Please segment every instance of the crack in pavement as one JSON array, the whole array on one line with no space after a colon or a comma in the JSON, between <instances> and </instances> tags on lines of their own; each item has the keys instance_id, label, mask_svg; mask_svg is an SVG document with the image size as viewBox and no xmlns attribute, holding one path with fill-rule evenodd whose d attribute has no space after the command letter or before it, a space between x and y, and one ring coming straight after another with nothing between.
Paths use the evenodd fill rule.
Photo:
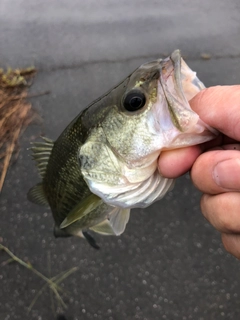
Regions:
<instances>
[{"instance_id":1,"label":"crack in pavement","mask_svg":"<svg viewBox=\"0 0 240 320\"><path fill-rule=\"evenodd\" d=\"M85 61L74 64L64 65L49 67L40 67L38 71L41 72L52 72L62 70L70 70L79 69L86 66L90 65L101 64L124 63L128 63L132 61L142 59L146 59L146 62L151 60L149 59L156 59L156 57L159 57L164 58L170 55L165 53L163 54L150 55L142 56L136 56L123 59L107 59L97 60ZM188 56L183 54L182 56L184 60L189 61L208 61L212 60L229 59L239 59L240 57L240 52L239 54L217 55L211 55L211 53L204 52L197 56Z\"/></svg>"}]
</instances>

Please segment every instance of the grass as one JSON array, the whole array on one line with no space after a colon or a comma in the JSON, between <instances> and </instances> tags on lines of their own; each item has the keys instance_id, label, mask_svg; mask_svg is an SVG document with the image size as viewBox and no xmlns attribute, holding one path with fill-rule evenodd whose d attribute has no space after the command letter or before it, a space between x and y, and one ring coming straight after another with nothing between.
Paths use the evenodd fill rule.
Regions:
<instances>
[{"instance_id":1,"label":"grass","mask_svg":"<svg viewBox=\"0 0 240 320\"><path fill-rule=\"evenodd\" d=\"M20 136L31 122L40 118L36 112L32 108L31 102L27 101L29 87L32 83L36 70L33 66L26 69L14 69L16 70L9 69L6 71L0 68L0 194L1 192L8 169L11 162L18 157L19 149L18 141Z\"/></svg>"},{"instance_id":2,"label":"grass","mask_svg":"<svg viewBox=\"0 0 240 320\"><path fill-rule=\"evenodd\" d=\"M62 287L59 286L62 281L78 270L78 267L74 267L62 272L55 276L51 278L46 277L46 276L36 269L34 268L30 262L26 262L21 259L18 257L5 246L1 244L0 245L0 250L2 250L6 252L10 257L11 258L5 261L0 265L4 266L10 263L15 261L32 272L41 279L46 282L38 292L35 296L28 308L29 313L43 292L44 292L48 287L55 296L58 304L62 308L66 309L67 307L63 299L60 294L60 292L64 293ZM52 304L52 308L54 312L55 311L54 304L54 302L51 295Z\"/></svg>"}]
</instances>

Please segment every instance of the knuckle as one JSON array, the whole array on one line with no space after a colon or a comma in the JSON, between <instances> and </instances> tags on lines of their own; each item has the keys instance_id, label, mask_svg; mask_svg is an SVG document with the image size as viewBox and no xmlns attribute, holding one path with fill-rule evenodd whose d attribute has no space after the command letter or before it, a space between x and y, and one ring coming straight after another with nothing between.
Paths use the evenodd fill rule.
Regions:
<instances>
[{"instance_id":1,"label":"knuckle","mask_svg":"<svg viewBox=\"0 0 240 320\"><path fill-rule=\"evenodd\" d=\"M204 194L201 199L201 210L204 216L218 231L228 233L240 233L240 220L238 224L233 211L233 208L229 207L228 201L226 201L226 194L212 195Z\"/></svg>"},{"instance_id":2,"label":"knuckle","mask_svg":"<svg viewBox=\"0 0 240 320\"><path fill-rule=\"evenodd\" d=\"M209 220L209 214L208 205L209 199L209 195L205 194L203 194L201 198L200 205L202 213L207 220Z\"/></svg>"},{"instance_id":3,"label":"knuckle","mask_svg":"<svg viewBox=\"0 0 240 320\"><path fill-rule=\"evenodd\" d=\"M234 225L230 215L226 214L226 212L222 212L218 214L218 230L221 231L228 233L236 232L240 232L239 231L238 229L237 231Z\"/></svg>"},{"instance_id":4,"label":"knuckle","mask_svg":"<svg viewBox=\"0 0 240 320\"><path fill-rule=\"evenodd\" d=\"M229 234L223 233L222 236L222 242L224 247L227 252L233 255L237 258L240 259L240 236L235 234Z\"/></svg>"},{"instance_id":5,"label":"knuckle","mask_svg":"<svg viewBox=\"0 0 240 320\"><path fill-rule=\"evenodd\" d=\"M233 245L231 239L228 234L223 233L221 237L222 238L222 242L224 247L227 252L232 254L232 249Z\"/></svg>"}]
</instances>

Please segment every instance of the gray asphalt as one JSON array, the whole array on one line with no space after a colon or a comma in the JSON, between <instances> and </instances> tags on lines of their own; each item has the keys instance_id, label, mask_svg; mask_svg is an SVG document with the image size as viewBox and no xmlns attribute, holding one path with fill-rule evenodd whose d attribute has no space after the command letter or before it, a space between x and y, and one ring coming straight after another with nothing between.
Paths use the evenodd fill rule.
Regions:
<instances>
[{"instance_id":1,"label":"gray asphalt","mask_svg":"<svg viewBox=\"0 0 240 320\"><path fill-rule=\"evenodd\" d=\"M134 70L139 64L168 53L177 48L181 49L191 67L198 72L200 79L208 86L220 84L240 84L240 25L239 21L240 7L239 1L167 1L69 1L12 1L2 0L0 4L0 66L26 66L33 63L40 69L31 92L50 90L52 94L31 100L45 121L42 126L31 126L21 139L21 150L18 161L10 168L0 200L0 236L5 244L18 256L29 261L40 271L49 276L54 276L64 270L78 265L79 270L64 281L64 289L70 293L65 299L68 309L63 312L68 320L92 319L113 320L138 319L145 320L172 319L193 320L240 319L240 262L225 252L218 232L202 217L199 206L200 193L192 186L188 174L179 179L174 190L161 201L144 210L134 209L125 233L119 237L96 237L102 250L96 251L77 238L55 239L52 234L53 221L49 211L28 202L26 196L28 189L39 180L36 169L27 149L30 141L34 141L42 133L54 140L74 116L88 104ZM27 308L40 288L44 285L43 280L16 263L0 267L0 320L19 319L54 320L49 290L45 291L28 315ZM213 56L209 61L201 60L200 55L205 52ZM7 254L0 252L0 262L8 259Z\"/></svg>"}]
</instances>

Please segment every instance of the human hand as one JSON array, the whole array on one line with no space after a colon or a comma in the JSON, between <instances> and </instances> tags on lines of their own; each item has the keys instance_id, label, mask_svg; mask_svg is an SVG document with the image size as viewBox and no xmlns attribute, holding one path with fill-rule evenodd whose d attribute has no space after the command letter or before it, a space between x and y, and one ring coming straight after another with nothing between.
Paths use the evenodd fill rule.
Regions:
<instances>
[{"instance_id":1,"label":"human hand","mask_svg":"<svg viewBox=\"0 0 240 320\"><path fill-rule=\"evenodd\" d=\"M194 184L203 194L201 201L201 210L206 218L222 235L222 240L226 250L240 259L240 163L240 86L219 86L206 89L202 91L190 101L191 108L198 113L201 119L209 125L219 130L221 134L217 138L212 141L196 146L168 151L161 153L159 160L159 169L163 176L170 178L176 178L191 169L191 177Z\"/></svg>"}]
</instances>

